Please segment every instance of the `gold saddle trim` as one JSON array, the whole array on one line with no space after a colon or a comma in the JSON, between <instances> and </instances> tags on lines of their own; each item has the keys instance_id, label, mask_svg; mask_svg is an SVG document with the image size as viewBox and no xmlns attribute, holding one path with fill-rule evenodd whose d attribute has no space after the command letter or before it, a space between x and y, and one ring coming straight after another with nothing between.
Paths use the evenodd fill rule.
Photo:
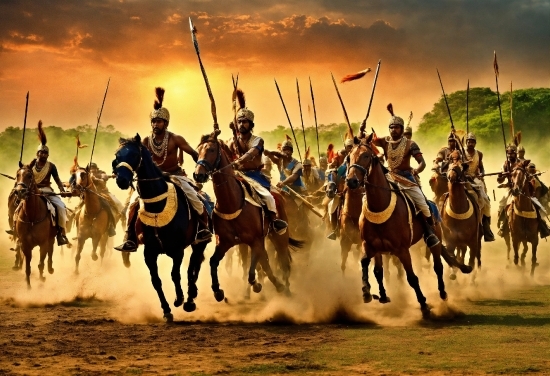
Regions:
<instances>
[{"instance_id":1,"label":"gold saddle trim","mask_svg":"<svg viewBox=\"0 0 550 376\"><path fill-rule=\"evenodd\" d=\"M174 184L167 182L168 187L167 192L160 195L154 198L148 199L140 199L139 217L143 224L154 227L161 227L165 226L171 222L177 212L178 206L177 192L175 188ZM147 212L144 206L146 202L150 203L159 201L166 198L166 203L162 212L156 213ZM162 197L161 199L157 199L158 197Z\"/></svg>"},{"instance_id":2,"label":"gold saddle trim","mask_svg":"<svg viewBox=\"0 0 550 376\"><path fill-rule=\"evenodd\" d=\"M466 196L469 207L467 211L467 212L459 214L460 213L455 213L451 208L449 200L447 199L445 203L445 213L448 215L452 218L459 220L463 220L467 219L471 217L473 213L473 205L472 203L468 197L467 198Z\"/></svg>"},{"instance_id":3,"label":"gold saddle trim","mask_svg":"<svg viewBox=\"0 0 550 376\"><path fill-rule=\"evenodd\" d=\"M237 211L233 213L227 214L220 212L215 206L214 208L214 213L224 220L232 220L238 217L241 213L243 209L241 208L237 210ZM258 201L259 199L257 200L249 194L245 186L240 182L242 189L244 193L244 200L257 207L261 207L261 205Z\"/></svg>"},{"instance_id":4,"label":"gold saddle trim","mask_svg":"<svg viewBox=\"0 0 550 376\"><path fill-rule=\"evenodd\" d=\"M536 210L530 211L520 211L517 207L514 200L513 204L512 202L513 209L515 214L521 217L532 219L536 219L537 217L537 215Z\"/></svg>"},{"instance_id":5,"label":"gold saddle trim","mask_svg":"<svg viewBox=\"0 0 550 376\"><path fill-rule=\"evenodd\" d=\"M381 224L386 222L391 216L396 206L397 200L397 196L392 190L390 193L390 202L387 208L380 212L373 212L368 209L368 204L366 194L363 198L363 214L366 219L370 222L376 224Z\"/></svg>"}]
</instances>

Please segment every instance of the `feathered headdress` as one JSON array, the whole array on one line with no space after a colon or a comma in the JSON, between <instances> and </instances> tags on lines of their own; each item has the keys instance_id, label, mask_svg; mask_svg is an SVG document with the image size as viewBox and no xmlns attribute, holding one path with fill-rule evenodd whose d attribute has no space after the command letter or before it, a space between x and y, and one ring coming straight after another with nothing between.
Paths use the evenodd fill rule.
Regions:
<instances>
[{"instance_id":1,"label":"feathered headdress","mask_svg":"<svg viewBox=\"0 0 550 376\"><path fill-rule=\"evenodd\" d=\"M43 129L43 124L41 120L40 121L39 119L37 133L38 131L38 138L40 142L40 144L38 147L37 151L44 151L49 152L49 148L46 146L47 140L46 134L45 133Z\"/></svg>"},{"instance_id":2,"label":"feathered headdress","mask_svg":"<svg viewBox=\"0 0 550 376\"><path fill-rule=\"evenodd\" d=\"M78 162L78 158L76 155L73 160L73 165L70 169L70 174L71 174L75 173L78 169L79 167Z\"/></svg>"},{"instance_id":3,"label":"feathered headdress","mask_svg":"<svg viewBox=\"0 0 550 376\"><path fill-rule=\"evenodd\" d=\"M517 147L518 146L521 144L522 137L522 133L523 132L519 131L515 134L514 139L514 143Z\"/></svg>"},{"instance_id":4,"label":"feathered headdress","mask_svg":"<svg viewBox=\"0 0 550 376\"><path fill-rule=\"evenodd\" d=\"M152 119L159 118L164 120L169 123L170 117L169 111L163 106L164 95L165 93L165 89L160 87L155 87L155 93L156 99L154 103L154 110L151 112L150 117L151 121Z\"/></svg>"},{"instance_id":5,"label":"feathered headdress","mask_svg":"<svg viewBox=\"0 0 550 376\"><path fill-rule=\"evenodd\" d=\"M80 149L88 147L88 145L86 144L82 144L79 138L79 134L77 134L76 138L77 148Z\"/></svg>"},{"instance_id":6,"label":"feathered headdress","mask_svg":"<svg viewBox=\"0 0 550 376\"><path fill-rule=\"evenodd\" d=\"M160 87L156 87L155 90L156 99L154 103L154 108L155 110L159 110L162 106L164 98L165 90L165 89Z\"/></svg>"},{"instance_id":7,"label":"feathered headdress","mask_svg":"<svg viewBox=\"0 0 550 376\"><path fill-rule=\"evenodd\" d=\"M391 115L390 121L390 125L401 125L403 128L404 126L404 122L402 118L398 116L395 116L392 103L390 103L387 105L387 109Z\"/></svg>"},{"instance_id":8,"label":"feathered headdress","mask_svg":"<svg viewBox=\"0 0 550 376\"><path fill-rule=\"evenodd\" d=\"M342 78L340 82L343 83L359 79L363 77L369 72L371 71L371 68L366 68L366 69L354 74L351 74L347 75L343 78Z\"/></svg>"},{"instance_id":9,"label":"feathered headdress","mask_svg":"<svg viewBox=\"0 0 550 376\"><path fill-rule=\"evenodd\" d=\"M237 89L234 93L235 98L234 99L234 105L237 111L236 115L237 119L244 118L252 122L254 121L254 113L246 107L246 101L244 93L241 89Z\"/></svg>"}]
</instances>

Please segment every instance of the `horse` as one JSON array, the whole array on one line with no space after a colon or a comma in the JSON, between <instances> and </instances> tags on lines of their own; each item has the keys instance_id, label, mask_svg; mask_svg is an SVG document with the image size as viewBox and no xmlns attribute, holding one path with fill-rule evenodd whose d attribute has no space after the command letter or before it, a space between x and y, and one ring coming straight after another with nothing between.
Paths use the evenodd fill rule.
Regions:
<instances>
[{"instance_id":1,"label":"horse","mask_svg":"<svg viewBox=\"0 0 550 376\"><path fill-rule=\"evenodd\" d=\"M76 165L73 167L75 177L74 192L79 195L84 204L75 219L77 230L77 252L75 258L75 274L79 274L79 262L81 258L81 254L86 240L92 238L92 260L98 260L97 249L99 245L100 251L101 263L105 255L108 238L109 204L104 197L102 197L94 182L92 174L87 167L83 168ZM122 252L123 263L126 267L130 267L129 252ZM115 222L120 218L113 218Z\"/></svg>"},{"instance_id":2,"label":"horse","mask_svg":"<svg viewBox=\"0 0 550 376\"><path fill-rule=\"evenodd\" d=\"M465 163L456 162L449 165L449 169L447 173L448 181L448 194L444 195L441 207L442 226L446 247L450 253L454 253L455 249L458 249L458 256L459 260L464 261L466 249L469 248L470 254L468 265L474 267L477 258L477 267L481 268L481 244L482 232L480 226L481 221L479 208L474 198L467 193L464 184L467 182L465 172L469 165ZM454 272L450 277L453 279Z\"/></svg>"},{"instance_id":3,"label":"horse","mask_svg":"<svg viewBox=\"0 0 550 376\"><path fill-rule=\"evenodd\" d=\"M439 171L441 169L436 169L434 175L429 179L429 184L434 195L434 200L439 208L441 206L442 200L444 195L449 192L448 178L447 173Z\"/></svg>"},{"instance_id":4,"label":"horse","mask_svg":"<svg viewBox=\"0 0 550 376\"><path fill-rule=\"evenodd\" d=\"M381 253L388 252L398 257L405 270L408 283L414 290L424 318L429 315L430 309L420 288L418 278L413 271L409 247L422 239L423 229L422 225L415 215L403 193L398 189L392 187L386 177L380 161L378 157L371 148L372 134L363 142L356 138L354 140L355 147L350 154L350 162L349 169L357 175L352 179L363 180L365 185L365 199L363 200L362 211L359 221L359 228L364 255L361 261L362 268L363 294L363 299L365 303L372 301L371 288L368 277L368 268L371 259ZM434 262L434 270L437 276L439 293L442 300L446 300L447 296L443 279L443 265L441 261L442 255L448 263L460 268L465 274L471 272L471 267L458 263L455 258L448 254L440 243L430 249ZM383 267L377 262L374 269L374 274L379 285L381 303L389 302L383 284ZM441 226L435 226L435 234L441 238Z\"/></svg>"},{"instance_id":5,"label":"horse","mask_svg":"<svg viewBox=\"0 0 550 376\"><path fill-rule=\"evenodd\" d=\"M513 197L511 204L506 207L508 221L514 253L514 264L518 265L519 257L518 253L520 242L523 246L523 251L521 255L521 266L525 267L525 259L528 249L527 243L531 243L532 253L531 268L530 275L533 276L536 266L538 266L536 254L539 240L538 231L539 221L537 211L531 199L534 188L527 172L526 168L530 161L526 160L515 165L511 173L511 193Z\"/></svg>"},{"instance_id":6,"label":"horse","mask_svg":"<svg viewBox=\"0 0 550 376\"><path fill-rule=\"evenodd\" d=\"M57 233L56 227L53 221L44 196L37 187L31 165L24 165L20 162L16 177L16 183L15 190L20 202L14 214L14 229L18 244L25 259L26 269L25 268L27 286L30 290L31 286L30 281L32 253L33 248L38 246L40 250L40 260L38 266L41 281L45 281L44 272L44 261L48 256L48 270L49 274L54 274L53 262L52 258L55 238Z\"/></svg>"},{"instance_id":7,"label":"horse","mask_svg":"<svg viewBox=\"0 0 550 376\"><path fill-rule=\"evenodd\" d=\"M175 288L176 296L174 307L180 307L183 303L183 309L187 312L192 312L197 308L194 300L198 294L197 282L207 242L195 242L199 221L199 216L196 211L192 209L184 193L154 164L151 154L142 144L139 133L133 139L119 139L120 145L115 154L115 158L112 162L117 184L121 189L126 190L133 184L134 174L137 175L137 190L140 196L140 211L139 218L136 222L136 231L138 238L144 245L144 256L145 262L150 272L152 284L158 295L166 322L173 322L173 316L169 304L166 299L162 287L162 283L158 273L157 261L159 254L165 254L173 260L171 275ZM181 279L180 270L184 255L184 251L188 246L192 247L192 252L187 273L188 279L188 297L185 303L180 281Z\"/></svg>"},{"instance_id":8,"label":"horse","mask_svg":"<svg viewBox=\"0 0 550 376\"><path fill-rule=\"evenodd\" d=\"M288 245L297 248L302 247L302 243L290 237L288 229L282 236L270 230L262 209L246 200L245 188L237 177L228 156L233 155L228 146L217 138L217 132L211 134L203 136L198 147L199 158L194 173L194 179L200 183L205 183L211 176L216 200L213 218L214 230L219 240L210 261L212 284L215 299L219 302L225 299L225 293L220 287L217 268L220 262L228 250L232 247L239 244L247 244L251 250L251 258L248 276L248 282L256 293L261 292L262 286L256 279L256 268L258 261L263 270L278 292L288 291L292 260ZM268 235L275 247L277 254L277 261L282 272L285 284L281 283L272 271L265 246L264 238ZM279 219L286 220L286 214L280 195L276 200Z\"/></svg>"}]
</instances>

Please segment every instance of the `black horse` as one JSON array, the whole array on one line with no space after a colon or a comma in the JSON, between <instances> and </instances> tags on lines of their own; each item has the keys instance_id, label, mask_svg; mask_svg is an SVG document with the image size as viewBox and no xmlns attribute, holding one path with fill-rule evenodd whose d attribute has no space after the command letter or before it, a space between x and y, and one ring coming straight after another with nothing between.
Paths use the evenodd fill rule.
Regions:
<instances>
[{"instance_id":1,"label":"black horse","mask_svg":"<svg viewBox=\"0 0 550 376\"><path fill-rule=\"evenodd\" d=\"M120 147L116 152L113 166L117 185L122 189L128 189L137 173L137 189L141 200L140 204L147 213L159 213L158 218L152 217L156 224L149 225L136 220L136 230L143 233L144 254L145 262L150 272L152 283L159 297L166 321L170 323L174 319L169 305L162 290L162 283L158 274L157 261L158 255L164 253L173 259L173 265L171 275L176 291L175 307L183 305L184 311L193 312L196 308L194 300L197 296L198 290L196 284L203 259L207 241L194 244L198 226L198 214L193 210L183 192L176 186L169 182L169 178L154 164L150 152L142 145L139 133L133 139L119 139ZM184 296L180 283L180 269L184 254L184 249L190 245L192 249L188 271L188 298L184 304ZM168 223L163 225L163 221L173 217ZM178 199L173 199L176 194Z\"/></svg>"}]
</instances>

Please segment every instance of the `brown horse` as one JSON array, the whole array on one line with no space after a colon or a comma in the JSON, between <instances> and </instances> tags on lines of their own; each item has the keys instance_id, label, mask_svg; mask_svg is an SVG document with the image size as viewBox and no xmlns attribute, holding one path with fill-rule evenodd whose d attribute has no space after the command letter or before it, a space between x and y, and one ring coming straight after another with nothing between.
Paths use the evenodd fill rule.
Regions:
<instances>
[{"instance_id":1,"label":"brown horse","mask_svg":"<svg viewBox=\"0 0 550 376\"><path fill-rule=\"evenodd\" d=\"M92 175L87 168L77 167L75 170L75 190L80 196L84 203L82 208L76 219L77 227L77 252L75 258L75 274L79 274L79 262L81 258L81 254L86 240L92 238L92 253L91 257L95 262L98 258L97 251L97 247L100 246L100 256L102 262L106 251L106 246L108 238L108 223L109 219L108 208L108 204L104 198L100 196L92 178ZM129 266L129 256L128 252L123 252L123 260L125 265Z\"/></svg>"},{"instance_id":2,"label":"brown horse","mask_svg":"<svg viewBox=\"0 0 550 376\"><path fill-rule=\"evenodd\" d=\"M511 192L513 196L512 202L506 209L507 211L508 221L514 253L514 264L517 265L519 260L518 252L520 243L523 243L523 251L521 255L521 266L525 267L525 259L528 249L527 242L531 243L532 249L531 276L533 276L536 266L538 266L536 253L539 239L538 234L539 221L537 211L531 199L534 187L528 174L526 168L530 161L526 160L517 164L512 170L511 177L511 181L512 185Z\"/></svg>"},{"instance_id":3,"label":"brown horse","mask_svg":"<svg viewBox=\"0 0 550 376\"><path fill-rule=\"evenodd\" d=\"M462 164L458 161L449 166L447 176L449 181L448 186L449 194L444 196L441 208L442 226L445 241L447 248L450 253L454 253L455 249L458 249L458 259L463 261L465 256L466 248L469 248L470 254L468 265L474 267L476 258L478 268L481 268L481 242L482 232L480 226L480 211L475 201L467 193L464 185L467 181L464 172L468 168L468 164Z\"/></svg>"},{"instance_id":4,"label":"brown horse","mask_svg":"<svg viewBox=\"0 0 550 376\"><path fill-rule=\"evenodd\" d=\"M251 248L251 257L248 280L254 292L259 293L263 286L256 281L256 266L258 261L269 279L275 286L278 292L288 289L291 264L291 256L289 250L289 244L296 247L302 245L288 236L288 230L282 235L278 235L269 230L269 225L264 216L262 208L254 205L245 200L245 194L243 185L237 178L228 156L232 153L225 144L217 139L217 133L201 137L201 142L198 148L199 160L195 169L194 177L197 182L205 183L211 175L212 178L216 203L213 216L214 230L218 239L214 253L210 260L213 293L217 301L221 301L225 298L224 291L220 288L217 269L226 252L235 245L246 244ZM278 263L283 273L284 285L274 275L270 265L265 247L264 237L268 234L276 249ZM286 216L280 195L276 202L280 218L285 220Z\"/></svg>"},{"instance_id":5,"label":"brown horse","mask_svg":"<svg viewBox=\"0 0 550 376\"><path fill-rule=\"evenodd\" d=\"M48 271L51 275L54 272L52 259L54 242L57 232L56 227L52 221L50 212L47 207L46 200L36 185L31 167L20 164L20 168L17 173L15 190L20 201L20 203L14 213L14 226L16 238L25 259L26 265L26 279L28 288L31 288L30 280L32 253L33 248L37 246L40 248L40 260L38 266L40 274L40 280L44 281L45 277L43 276L45 259L48 255Z\"/></svg>"},{"instance_id":6,"label":"brown horse","mask_svg":"<svg viewBox=\"0 0 550 376\"><path fill-rule=\"evenodd\" d=\"M434 201L439 208L441 206L444 194L448 193L449 189L447 173L443 173L442 174L440 170L436 170L434 174L429 180L429 184L435 196Z\"/></svg>"},{"instance_id":7,"label":"brown horse","mask_svg":"<svg viewBox=\"0 0 550 376\"><path fill-rule=\"evenodd\" d=\"M430 309L420 288L418 279L413 270L409 248L421 239L423 234L423 227L410 207L401 191L391 186L386 177L379 159L371 148L372 134L362 143L355 138L356 148L350 154L350 164L349 169L355 171L355 179L364 180L366 193L359 222L360 233L364 255L361 261L362 266L363 298L365 303L371 302L372 298L370 291L371 287L368 278L368 268L371 259L380 253L390 253L398 257L404 267L409 285L414 289L424 317L429 314ZM441 299L447 299L443 277L443 265L441 261L441 255L453 266L460 267L462 271L466 273L471 272L471 267L459 264L440 244L430 248L434 263L434 270L437 276L440 295ZM380 291L380 303L389 302L383 284L383 267L376 262L374 272ZM440 239L441 233L441 227L436 225L435 232Z\"/></svg>"}]
</instances>

